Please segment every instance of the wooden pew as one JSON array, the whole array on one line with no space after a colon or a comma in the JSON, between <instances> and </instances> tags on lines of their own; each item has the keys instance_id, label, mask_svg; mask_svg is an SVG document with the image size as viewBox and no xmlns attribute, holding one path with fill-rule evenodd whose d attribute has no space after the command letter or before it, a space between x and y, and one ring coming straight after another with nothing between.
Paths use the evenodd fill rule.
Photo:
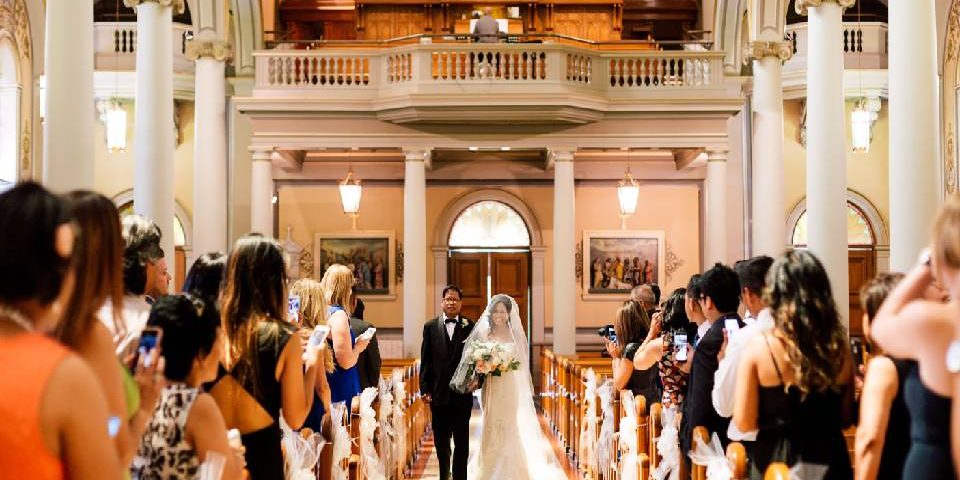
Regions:
<instances>
[{"instance_id":1,"label":"wooden pew","mask_svg":"<svg viewBox=\"0 0 960 480\"><path fill-rule=\"evenodd\" d=\"M649 468L651 471L656 469L659 465L661 458L658 452L657 441L661 434L662 430L662 405L659 403L655 403L650 407L649 416L649 446L648 450Z\"/></svg>"},{"instance_id":2,"label":"wooden pew","mask_svg":"<svg viewBox=\"0 0 960 480\"><path fill-rule=\"evenodd\" d=\"M790 480L790 468L784 463L775 462L769 465L764 475L764 480Z\"/></svg>"},{"instance_id":3,"label":"wooden pew","mask_svg":"<svg viewBox=\"0 0 960 480\"><path fill-rule=\"evenodd\" d=\"M696 438L700 438L705 444L708 444L710 440L710 436L708 430L702 426L696 426L693 431L693 441L692 445L696 444ZM696 465L691 463L691 480L707 480L706 473L706 466Z\"/></svg>"},{"instance_id":4,"label":"wooden pew","mask_svg":"<svg viewBox=\"0 0 960 480\"><path fill-rule=\"evenodd\" d=\"M743 444L739 442L731 442L726 449L726 456L731 465L732 475L732 480L745 480L749 477L748 464L748 458Z\"/></svg>"}]
</instances>

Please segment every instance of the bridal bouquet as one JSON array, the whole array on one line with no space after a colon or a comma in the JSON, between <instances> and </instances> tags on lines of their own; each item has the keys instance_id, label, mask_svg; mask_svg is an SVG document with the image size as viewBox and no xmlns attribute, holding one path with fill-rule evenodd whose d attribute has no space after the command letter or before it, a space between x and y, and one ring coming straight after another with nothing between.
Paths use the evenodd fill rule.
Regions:
<instances>
[{"instance_id":1,"label":"bridal bouquet","mask_svg":"<svg viewBox=\"0 0 960 480\"><path fill-rule=\"evenodd\" d=\"M467 345L465 355L467 371L464 379L470 381L460 385L450 385L460 392L465 393L475 390L487 375L498 377L507 372L519 370L520 364L513 351L506 343L495 342L474 341Z\"/></svg>"}]
</instances>

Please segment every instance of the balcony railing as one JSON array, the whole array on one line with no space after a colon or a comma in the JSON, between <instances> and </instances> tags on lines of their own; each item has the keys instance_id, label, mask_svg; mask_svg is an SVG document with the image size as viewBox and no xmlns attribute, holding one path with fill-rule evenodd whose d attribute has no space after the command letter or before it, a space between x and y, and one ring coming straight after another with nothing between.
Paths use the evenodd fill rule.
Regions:
<instances>
[{"instance_id":1,"label":"balcony railing","mask_svg":"<svg viewBox=\"0 0 960 480\"><path fill-rule=\"evenodd\" d=\"M94 35L95 69L100 70L133 71L136 66L136 54L138 38L136 22L102 22L94 24ZM192 28L187 25L174 23L172 35L174 62L174 71L193 71L193 62L185 57L186 45L187 41L192 38Z\"/></svg>"},{"instance_id":2,"label":"balcony railing","mask_svg":"<svg viewBox=\"0 0 960 480\"><path fill-rule=\"evenodd\" d=\"M484 86L493 84L530 86L535 89L572 87L599 92L637 92L657 90L723 89L722 66L723 53L706 51L634 51L595 49L556 43L530 44L506 44L422 43L375 50L346 48L325 48L314 50L274 50L255 52L257 95L280 96L295 92L299 95L317 96L338 95L344 92L371 92L400 93L406 88L443 93L433 88Z\"/></svg>"},{"instance_id":3,"label":"balcony railing","mask_svg":"<svg viewBox=\"0 0 960 480\"><path fill-rule=\"evenodd\" d=\"M886 69L888 60L888 32L886 23L872 22L857 23L853 22L843 23L843 33L839 47L844 51L845 69ZM792 45L794 55L784 66L785 71L795 71L806 70L807 60L808 29L806 23L799 23L786 26L786 38Z\"/></svg>"}]
</instances>

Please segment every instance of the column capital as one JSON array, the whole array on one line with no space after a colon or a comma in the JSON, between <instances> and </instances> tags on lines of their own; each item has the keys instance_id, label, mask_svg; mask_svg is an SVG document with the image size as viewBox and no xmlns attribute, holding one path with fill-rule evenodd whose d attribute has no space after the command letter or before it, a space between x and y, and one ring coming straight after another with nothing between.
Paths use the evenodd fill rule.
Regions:
<instances>
[{"instance_id":1,"label":"column capital","mask_svg":"<svg viewBox=\"0 0 960 480\"><path fill-rule=\"evenodd\" d=\"M157 3L161 6L167 6L172 7L177 14L182 14L185 10L185 0L124 0L124 4L126 7L136 9L136 7L143 3Z\"/></svg>"},{"instance_id":2,"label":"column capital","mask_svg":"<svg viewBox=\"0 0 960 480\"><path fill-rule=\"evenodd\" d=\"M718 149L714 150L706 150L708 163L711 162L727 162L728 158L729 151L724 149Z\"/></svg>"},{"instance_id":3,"label":"column capital","mask_svg":"<svg viewBox=\"0 0 960 480\"><path fill-rule=\"evenodd\" d=\"M820 6L825 3L837 3L840 7L845 9L850 7L854 4L856 0L796 0L795 9L798 14L806 16L808 8L815 8Z\"/></svg>"},{"instance_id":4,"label":"column capital","mask_svg":"<svg viewBox=\"0 0 960 480\"><path fill-rule=\"evenodd\" d=\"M232 57L232 47L229 42L221 39L203 40L195 38L186 43L185 52L185 56L190 59L195 61L204 58L211 58L218 61L225 61Z\"/></svg>"},{"instance_id":5,"label":"column capital","mask_svg":"<svg viewBox=\"0 0 960 480\"><path fill-rule=\"evenodd\" d=\"M253 162L261 161L272 162L272 149L256 148L250 148L249 150L251 153L251 157Z\"/></svg>"},{"instance_id":6,"label":"column capital","mask_svg":"<svg viewBox=\"0 0 960 480\"><path fill-rule=\"evenodd\" d=\"M575 151L571 150L550 150L548 154L551 158L554 163L563 162L574 162Z\"/></svg>"},{"instance_id":7,"label":"column capital","mask_svg":"<svg viewBox=\"0 0 960 480\"><path fill-rule=\"evenodd\" d=\"M773 57L778 58L781 62L785 62L792 58L793 52L792 43L785 41L765 41L760 40L753 41L748 44L744 54L745 61L758 60L769 57Z\"/></svg>"},{"instance_id":8,"label":"column capital","mask_svg":"<svg viewBox=\"0 0 960 480\"><path fill-rule=\"evenodd\" d=\"M428 163L430 158L430 152L427 150L405 150L404 152L405 162L421 162Z\"/></svg>"}]
</instances>

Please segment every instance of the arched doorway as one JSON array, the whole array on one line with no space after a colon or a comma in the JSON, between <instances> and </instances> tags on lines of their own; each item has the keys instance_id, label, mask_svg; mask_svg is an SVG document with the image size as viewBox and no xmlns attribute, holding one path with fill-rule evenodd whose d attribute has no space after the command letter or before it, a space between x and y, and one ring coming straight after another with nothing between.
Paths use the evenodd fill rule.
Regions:
<instances>
[{"instance_id":1,"label":"arched doorway","mask_svg":"<svg viewBox=\"0 0 960 480\"><path fill-rule=\"evenodd\" d=\"M855 337L863 335L860 319L863 313L860 304L859 288L881 271L886 271L889 259L889 248L887 232L879 213L869 200L854 191L847 191L847 227L848 249L849 301L850 335ZM807 226L806 203L805 199L795 207L788 220L788 243L796 248L805 248L807 244Z\"/></svg>"},{"instance_id":2,"label":"arched doorway","mask_svg":"<svg viewBox=\"0 0 960 480\"><path fill-rule=\"evenodd\" d=\"M0 192L17 182L18 178L19 139L20 109L20 86L16 48L9 37L4 34L0 36Z\"/></svg>"},{"instance_id":3,"label":"arched doorway","mask_svg":"<svg viewBox=\"0 0 960 480\"><path fill-rule=\"evenodd\" d=\"M439 310L439 292L445 284L456 282L464 291L464 313L476 319L492 294L507 293L517 300L528 334L535 345L544 342L543 320L545 316L544 269L545 250L538 222L532 212L522 200L509 192L497 189L479 189L461 196L447 206L439 219L434 234L434 247L435 309Z\"/></svg>"}]
</instances>

